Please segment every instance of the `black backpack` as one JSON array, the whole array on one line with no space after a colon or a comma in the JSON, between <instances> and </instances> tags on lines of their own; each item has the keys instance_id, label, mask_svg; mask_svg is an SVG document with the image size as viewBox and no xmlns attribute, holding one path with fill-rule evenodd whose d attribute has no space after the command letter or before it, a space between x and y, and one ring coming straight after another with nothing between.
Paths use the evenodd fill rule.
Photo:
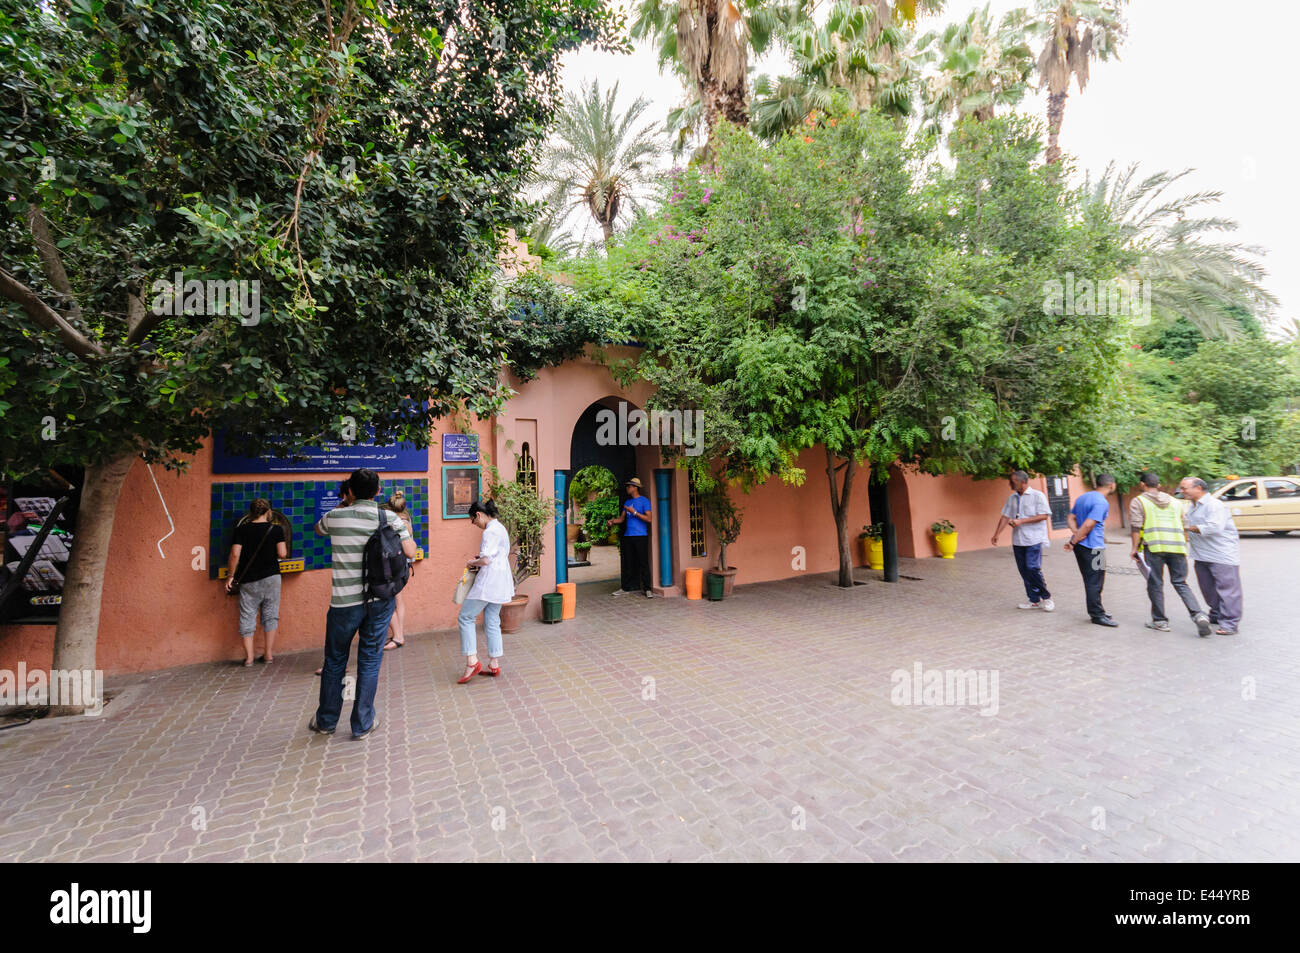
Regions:
<instances>
[{"instance_id":1,"label":"black backpack","mask_svg":"<svg viewBox=\"0 0 1300 953\"><path fill-rule=\"evenodd\" d=\"M380 521L379 526L366 542L363 553L362 585L366 600L394 598L405 586L409 577L409 566L398 531L389 524L386 510L379 508L378 512Z\"/></svg>"}]
</instances>

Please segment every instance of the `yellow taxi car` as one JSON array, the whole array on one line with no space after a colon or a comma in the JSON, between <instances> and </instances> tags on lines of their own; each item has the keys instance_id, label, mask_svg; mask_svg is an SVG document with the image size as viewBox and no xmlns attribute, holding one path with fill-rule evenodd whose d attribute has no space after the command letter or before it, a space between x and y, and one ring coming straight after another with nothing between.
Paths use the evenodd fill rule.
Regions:
<instances>
[{"instance_id":1,"label":"yellow taxi car","mask_svg":"<svg viewBox=\"0 0 1300 953\"><path fill-rule=\"evenodd\" d=\"M1239 531L1268 531L1278 535L1284 535L1293 530L1300 530L1300 477L1290 476L1233 478L1211 491L1213 495L1227 506Z\"/></svg>"}]
</instances>

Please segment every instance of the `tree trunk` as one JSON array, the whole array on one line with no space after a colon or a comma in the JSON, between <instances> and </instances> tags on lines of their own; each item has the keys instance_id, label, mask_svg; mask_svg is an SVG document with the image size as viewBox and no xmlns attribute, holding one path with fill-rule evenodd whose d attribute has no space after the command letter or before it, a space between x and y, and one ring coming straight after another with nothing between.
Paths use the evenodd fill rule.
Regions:
<instances>
[{"instance_id":1,"label":"tree trunk","mask_svg":"<svg viewBox=\"0 0 1300 953\"><path fill-rule=\"evenodd\" d=\"M129 454L86 468L76 527L55 637L53 670L67 672L93 672L96 667L96 649L102 593L117 502L126 477L137 456ZM50 713L56 715L83 714L82 706L52 706ZM119 574L119 579L127 579L128 571Z\"/></svg>"},{"instance_id":2,"label":"tree trunk","mask_svg":"<svg viewBox=\"0 0 1300 953\"><path fill-rule=\"evenodd\" d=\"M608 251L614 236L614 230L612 224L601 220L600 224L604 238L604 245L607 251Z\"/></svg>"},{"instance_id":3,"label":"tree trunk","mask_svg":"<svg viewBox=\"0 0 1300 953\"><path fill-rule=\"evenodd\" d=\"M1063 91L1059 93L1049 93L1047 114L1048 122L1048 146L1045 158L1047 164L1051 165L1059 162L1062 153L1059 144L1059 136L1064 114L1068 91Z\"/></svg>"},{"instance_id":4,"label":"tree trunk","mask_svg":"<svg viewBox=\"0 0 1300 953\"><path fill-rule=\"evenodd\" d=\"M698 82L698 89L702 107L702 116L706 131L706 139L705 148L711 155L714 151L715 131L722 114L721 97L721 91L717 82L710 79L703 79Z\"/></svg>"},{"instance_id":5,"label":"tree trunk","mask_svg":"<svg viewBox=\"0 0 1300 953\"><path fill-rule=\"evenodd\" d=\"M842 486L836 475L835 457L830 449L826 447L827 471L833 513L836 525L839 566L837 585L848 588L853 587L852 568L852 554L848 524L848 508L852 484L856 469L856 462L851 455L843 466L845 470Z\"/></svg>"},{"instance_id":6,"label":"tree trunk","mask_svg":"<svg viewBox=\"0 0 1300 953\"><path fill-rule=\"evenodd\" d=\"M883 557L883 582L898 582L898 555L896 533L891 514L888 487L893 474L886 471L885 480L878 480L874 471L871 476L868 488L872 522L881 524L883 531L882 537Z\"/></svg>"}]
</instances>

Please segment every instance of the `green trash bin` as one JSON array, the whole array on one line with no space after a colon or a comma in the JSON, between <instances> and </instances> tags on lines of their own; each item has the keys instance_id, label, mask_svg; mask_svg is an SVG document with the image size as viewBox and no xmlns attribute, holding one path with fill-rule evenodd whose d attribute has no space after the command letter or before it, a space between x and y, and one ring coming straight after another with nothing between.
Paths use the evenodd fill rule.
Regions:
<instances>
[{"instance_id":1,"label":"green trash bin","mask_svg":"<svg viewBox=\"0 0 1300 953\"><path fill-rule=\"evenodd\" d=\"M558 593L546 593L542 595L542 621L546 623L557 623L561 621L562 615L562 594Z\"/></svg>"},{"instance_id":2,"label":"green trash bin","mask_svg":"<svg viewBox=\"0 0 1300 953\"><path fill-rule=\"evenodd\" d=\"M706 580L707 598L711 601L721 601L724 596L724 589L725 577L721 575L712 573L707 573Z\"/></svg>"}]
</instances>

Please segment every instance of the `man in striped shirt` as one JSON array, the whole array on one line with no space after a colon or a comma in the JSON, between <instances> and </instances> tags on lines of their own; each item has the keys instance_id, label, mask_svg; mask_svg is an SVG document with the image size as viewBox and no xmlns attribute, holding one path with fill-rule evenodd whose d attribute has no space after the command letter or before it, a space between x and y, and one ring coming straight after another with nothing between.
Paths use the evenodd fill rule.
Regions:
<instances>
[{"instance_id":1,"label":"man in striped shirt","mask_svg":"<svg viewBox=\"0 0 1300 953\"><path fill-rule=\"evenodd\" d=\"M354 635L359 631L356 694L351 716L353 738L366 737L378 724L374 708L384 637L395 606L395 598L366 600L362 579L365 544L380 526L380 510L374 499L379 487L379 476L371 469L354 470L347 482L356 501L340 505L322 517L315 526L316 534L330 536L332 555L331 601L327 617L324 664L322 668L319 708L308 728L318 733L333 734L340 716L343 699L343 679ZM404 521L388 513L387 523L399 534L406 557L414 558L418 549Z\"/></svg>"}]
</instances>

